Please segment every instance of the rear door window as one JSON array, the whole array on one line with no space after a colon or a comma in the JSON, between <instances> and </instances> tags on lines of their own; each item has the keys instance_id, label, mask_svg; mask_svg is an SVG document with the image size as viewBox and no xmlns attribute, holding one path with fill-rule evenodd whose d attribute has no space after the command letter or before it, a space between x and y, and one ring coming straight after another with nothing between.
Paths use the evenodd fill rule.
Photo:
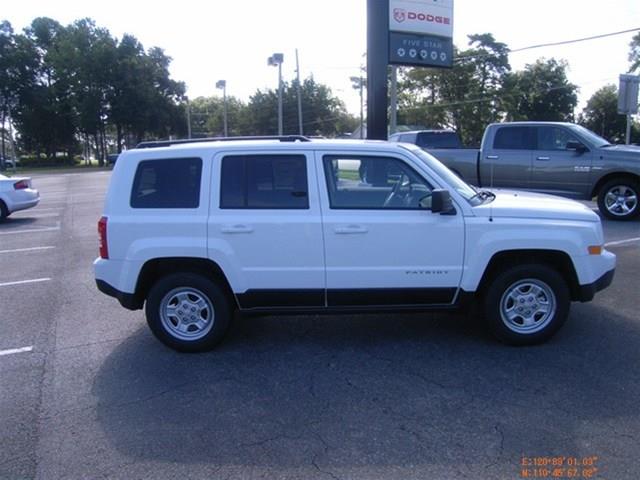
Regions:
<instances>
[{"instance_id":1,"label":"rear door window","mask_svg":"<svg viewBox=\"0 0 640 480\"><path fill-rule=\"evenodd\" d=\"M499 127L496 132L494 140L494 149L513 150L531 150L535 148L535 141L534 139L535 129L531 127Z\"/></svg>"},{"instance_id":2,"label":"rear door window","mask_svg":"<svg viewBox=\"0 0 640 480\"><path fill-rule=\"evenodd\" d=\"M131 208L198 208L200 200L200 191L202 167L202 160L198 158L173 158L171 159L157 159L141 161L137 168L133 183L130 201Z\"/></svg>"},{"instance_id":3,"label":"rear door window","mask_svg":"<svg viewBox=\"0 0 640 480\"><path fill-rule=\"evenodd\" d=\"M220 209L309 209L306 157L302 155L236 155L224 157L222 161Z\"/></svg>"}]
</instances>

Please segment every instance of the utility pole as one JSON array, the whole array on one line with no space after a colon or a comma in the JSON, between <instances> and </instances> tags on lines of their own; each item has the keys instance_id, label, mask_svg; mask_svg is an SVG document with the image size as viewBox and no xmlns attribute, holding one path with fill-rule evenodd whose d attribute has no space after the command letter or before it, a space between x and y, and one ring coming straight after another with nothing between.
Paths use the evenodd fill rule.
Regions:
<instances>
[{"instance_id":1,"label":"utility pole","mask_svg":"<svg viewBox=\"0 0 640 480\"><path fill-rule=\"evenodd\" d=\"M392 64L391 71L391 85L390 108L390 133L392 134L396 132L397 128L397 66Z\"/></svg>"},{"instance_id":2,"label":"utility pole","mask_svg":"<svg viewBox=\"0 0 640 480\"><path fill-rule=\"evenodd\" d=\"M298 53L298 48L295 49L296 61L297 87L297 95L298 113L298 117L299 135L303 136L303 130L302 107L301 88L299 60Z\"/></svg>"},{"instance_id":3,"label":"utility pole","mask_svg":"<svg viewBox=\"0 0 640 480\"><path fill-rule=\"evenodd\" d=\"M228 137L228 113L227 108L226 85L226 80L220 80L216 82L216 89L223 89L223 123L224 137Z\"/></svg>"},{"instance_id":4,"label":"utility pole","mask_svg":"<svg viewBox=\"0 0 640 480\"><path fill-rule=\"evenodd\" d=\"M192 135L191 134L191 120L190 105L189 98L185 96L186 101L187 111L187 123L188 135L188 139L191 139Z\"/></svg>"}]
</instances>

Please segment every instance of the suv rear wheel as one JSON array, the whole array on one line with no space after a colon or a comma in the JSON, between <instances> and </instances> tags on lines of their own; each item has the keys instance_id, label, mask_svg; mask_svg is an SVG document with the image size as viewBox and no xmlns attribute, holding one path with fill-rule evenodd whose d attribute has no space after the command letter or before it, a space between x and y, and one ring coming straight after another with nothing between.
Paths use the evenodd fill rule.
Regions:
<instances>
[{"instance_id":1,"label":"suv rear wheel","mask_svg":"<svg viewBox=\"0 0 640 480\"><path fill-rule=\"evenodd\" d=\"M163 277L155 283L148 294L145 309L147 321L154 335L166 345L176 350L184 352L194 352L210 350L221 341L228 328L232 314L229 302L225 294L215 283L203 276L192 273L179 273Z\"/></svg>"},{"instance_id":2,"label":"suv rear wheel","mask_svg":"<svg viewBox=\"0 0 640 480\"><path fill-rule=\"evenodd\" d=\"M484 300L484 314L490 330L502 342L513 345L530 345L543 342L550 338L565 322L569 313L570 303L569 289L565 280L557 271L545 265L530 264L513 267L498 275L488 288Z\"/></svg>"}]
</instances>

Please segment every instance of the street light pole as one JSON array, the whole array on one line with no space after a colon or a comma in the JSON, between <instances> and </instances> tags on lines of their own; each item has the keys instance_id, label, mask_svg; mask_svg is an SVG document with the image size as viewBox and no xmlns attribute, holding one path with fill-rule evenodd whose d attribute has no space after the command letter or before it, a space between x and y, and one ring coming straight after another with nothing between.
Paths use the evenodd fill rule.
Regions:
<instances>
[{"instance_id":1,"label":"street light pole","mask_svg":"<svg viewBox=\"0 0 640 480\"><path fill-rule=\"evenodd\" d=\"M360 139L364 139L364 98L363 93L365 82L365 80L361 74L359 77L355 76L350 77L352 84L353 88L359 90L360 102Z\"/></svg>"},{"instance_id":2,"label":"street light pole","mask_svg":"<svg viewBox=\"0 0 640 480\"><path fill-rule=\"evenodd\" d=\"M187 111L187 123L188 135L188 139L191 139L192 135L191 130L191 116L189 98L185 96L186 101Z\"/></svg>"},{"instance_id":3,"label":"street light pole","mask_svg":"<svg viewBox=\"0 0 640 480\"><path fill-rule=\"evenodd\" d=\"M282 73L283 53L275 53L270 57L268 59L268 66L278 66L278 135L283 136L283 97Z\"/></svg>"},{"instance_id":4,"label":"street light pole","mask_svg":"<svg viewBox=\"0 0 640 480\"><path fill-rule=\"evenodd\" d=\"M219 80L216 84L216 88L223 90L223 121L224 137L228 137L228 112L227 108L226 85L226 80Z\"/></svg>"},{"instance_id":5,"label":"street light pole","mask_svg":"<svg viewBox=\"0 0 640 480\"><path fill-rule=\"evenodd\" d=\"M298 49L295 50L296 56L296 63L297 85L297 95L298 111L298 115L299 135L303 136L302 104L301 91L299 60L298 55Z\"/></svg>"},{"instance_id":6,"label":"street light pole","mask_svg":"<svg viewBox=\"0 0 640 480\"><path fill-rule=\"evenodd\" d=\"M282 87L282 63L279 63L278 66L278 135L283 135L283 110Z\"/></svg>"}]
</instances>

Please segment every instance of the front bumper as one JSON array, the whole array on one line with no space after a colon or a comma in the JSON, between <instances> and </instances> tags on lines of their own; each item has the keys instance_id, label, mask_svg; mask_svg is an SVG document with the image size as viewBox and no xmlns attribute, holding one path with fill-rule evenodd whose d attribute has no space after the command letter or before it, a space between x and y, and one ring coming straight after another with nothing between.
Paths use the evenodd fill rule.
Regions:
<instances>
[{"instance_id":1,"label":"front bumper","mask_svg":"<svg viewBox=\"0 0 640 480\"><path fill-rule=\"evenodd\" d=\"M577 300L581 302L586 302L591 301L594 297L596 292L600 291L606 288L611 284L614 277L615 271L615 267L613 269L607 272L590 284L584 285L579 286L578 296Z\"/></svg>"}]
</instances>

